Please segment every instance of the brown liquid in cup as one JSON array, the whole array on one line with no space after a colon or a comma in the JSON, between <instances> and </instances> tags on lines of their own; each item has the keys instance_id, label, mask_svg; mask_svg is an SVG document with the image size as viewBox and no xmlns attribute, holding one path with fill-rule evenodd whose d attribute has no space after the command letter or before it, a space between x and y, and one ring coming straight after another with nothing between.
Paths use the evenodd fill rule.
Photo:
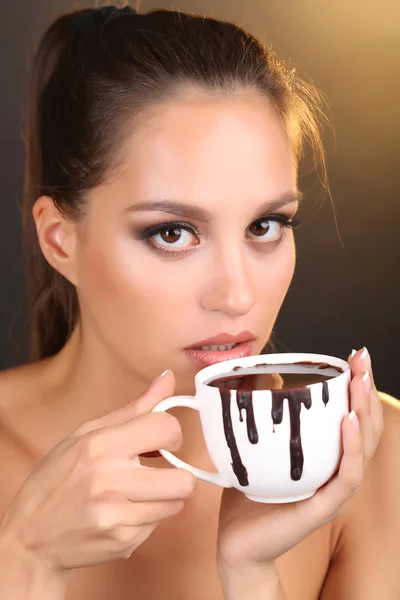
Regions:
<instances>
[{"instance_id":1,"label":"brown liquid in cup","mask_svg":"<svg viewBox=\"0 0 400 600\"><path fill-rule=\"evenodd\" d=\"M333 375L327 376L322 374L298 373L281 373L277 370L269 373L251 373L247 375L245 373L237 374L232 372L211 381L206 384L210 386L220 388L251 391L258 390L269 390L273 384L272 374L279 374L283 380L283 388L286 389L301 387L331 379Z\"/></svg>"},{"instance_id":2,"label":"brown liquid in cup","mask_svg":"<svg viewBox=\"0 0 400 600\"><path fill-rule=\"evenodd\" d=\"M276 425L281 424L283 417L283 403L286 398L289 409L291 430L290 441L291 479L297 481L302 478L304 460L301 437L300 422L300 413L302 403L307 410L311 408L311 392L307 385L322 382L321 398L325 406L329 401L329 392L327 381L343 373L343 369L323 363L315 363L311 361L303 361L295 363L282 365L269 365L261 364L248 368L238 366L233 368L231 372L205 382L209 386L218 388L221 396L224 430L226 441L231 453L232 467L240 485L249 486L247 469L242 462L233 430L231 411L232 390L235 390L237 406L239 410L240 421L243 422L243 409L246 413L246 420L248 439L251 444L258 444L258 432L254 416L252 392L256 390L271 390L272 398L272 405L271 414L274 433ZM271 376L277 373L283 378L283 388L276 389L276 380Z\"/></svg>"}]
</instances>

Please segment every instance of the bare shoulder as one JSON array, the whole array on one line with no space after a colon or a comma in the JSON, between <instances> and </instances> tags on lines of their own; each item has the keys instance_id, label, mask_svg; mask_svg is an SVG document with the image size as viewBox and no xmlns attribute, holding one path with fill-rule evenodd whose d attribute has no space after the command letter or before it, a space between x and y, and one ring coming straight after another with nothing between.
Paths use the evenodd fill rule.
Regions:
<instances>
[{"instance_id":1,"label":"bare shoulder","mask_svg":"<svg viewBox=\"0 0 400 600\"><path fill-rule=\"evenodd\" d=\"M367 465L363 481L357 493L350 502L346 510L336 521L335 547L330 568L320 598L324 600L376 600L377 598L396 599L400 597L400 574L398 566L398 557L400 553L400 513L398 506L400 491L400 466L398 458L400 451L399 429L400 425L400 402L388 394L378 392L383 406L385 425L379 444L374 455Z\"/></svg>"},{"instance_id":2,"label":"bare shoulder","mask_svg":"<svg viewBox=\"0 0 400 600\"><path fill-rule=\"evenodd\" d=\"M391 431L397 427L400 423L400 400L399 400L388 394L383 392L377 392L380 398L384 409L385 421L385 428L387 431Z\"/></svg>"},{"instance_id":3,"label":"bare shoulder","mask_svg":"<svg viewBox=\"0 0 400 600\"><path fill-rule=\"evenodd\" d=\"M24 434L24 424L28 415L27 409L30 401L32 409L38 382L39 373L36 365L25 365L0 372L0 454L1 458L0 467L0 522L7 507L35 465L37 460L28 440Z\"/></svg>"},{"instance_id":4,"label":"bare shoulder","mask_svg":"<svg viewBox=\"0 0 400 600\"><path fill-rule=\"evenodd\" d=\"M32 422L32 413L36 412L39 399L43 388L44 374L44 363L32 363L8 369L0 372L0 423L3 439L8 439L12 437L16 439L25 437L23 434L23 423L28 419Z\"/></svg>"},{"instance_id":5,"label":"bare shoulder","mask_svg":"<svg viewBox=\"0 0 400 600\"><path fill-rule=\"evenodd\" d=\"M384 422L385 420L384 430L375 455L371 461L371 474L375 479L376 484L380 481L385 483L385 489L390 493L400 492L399 481L400 483L400 464L399 460L400 452L400 401L386 393L378 392L380 398L383 406Z\"/></svg>"},{"instance_id":6,"label":"bare shoulder","mask_svg":"<svg viewBox=\"0 0 400 600\"><path fill-rule=\"evenodd\" d=\"M398 509L398 500L400 493L400 401L386 393L377 392L382 402L384 415L384 430L375 453L366 469L364 480L358 492L351 502L343 518L347 532L357 538L362 530L369 531L369 535L374 535L386 545L390 545L390 538L392 534L400 537L400 513Z\"/></svg>"},{"instance_id":7,"label":"bare shoulder","mask_svg":"<svg viewBox=\"0 0 400 600\"><path fill-rule=\"evenodd\" d=\"M386 393L378 392L379 397L382 403L384 418L384 429L376 451L366 470L365 483L361 486L359 494L361 501L368 505L373 504L376 506L378 502L383 506L383 504L388 506L392 501L397 503L400 491L400 464L399 460L400 452L400 401Z\"/></svg>"}]
</instances>

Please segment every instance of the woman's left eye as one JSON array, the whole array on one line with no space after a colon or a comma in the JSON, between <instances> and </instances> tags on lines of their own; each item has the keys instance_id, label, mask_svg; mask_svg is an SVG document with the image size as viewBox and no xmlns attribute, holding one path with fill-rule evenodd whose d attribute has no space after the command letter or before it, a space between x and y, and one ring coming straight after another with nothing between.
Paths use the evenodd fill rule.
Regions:
<instances>
[{"instance_id":1,"label":"woman's left eye","mask_svg":"<svg viewBox=\"0 0 400 600\"><path fill-rule=\"evenodd\" d=\"M272 242L279 241L285 228L293 229L302 223L294 217L290 219L283 215L276 215L274 216L266 217L259 219L250 225L248 229L251 235L250 237L251 241L258 243Z\"/></svg>"}]
</instances>

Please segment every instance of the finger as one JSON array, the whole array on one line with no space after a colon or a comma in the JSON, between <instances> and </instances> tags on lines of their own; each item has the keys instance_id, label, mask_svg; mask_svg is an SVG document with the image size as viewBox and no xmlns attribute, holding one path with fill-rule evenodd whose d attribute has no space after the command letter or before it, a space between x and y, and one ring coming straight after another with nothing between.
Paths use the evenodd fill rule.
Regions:
<instances>
[{"instance_id":1,"label":"finger","mask_svg":"<svg viewBox=\"0 0 400 600\"><path fill-rule=\"evenodd\" d=\"M132 458L144 453L160 449L177 450L182 446L182 432L180 424L177 418L167 413L161 412L146 414L115 425L95 430L81 437L79 441L82 456L88 459L95 459L103 456L121 458Z\"/></svg>"},{"instance_id":2,"label":"finger","mask_svg":"<svg viewBox=\"0 0 400 600\"><path fill-rule=\"evenodd\" d=\"M357 373L353 378L350 384L350 409L352 409L356 412L361 424L361 430L362 428L362 421L365 417L370 415L371 387L368 371Z\"/></svg>"},{"instance_id":3,"label":"finger","mask_svg":"<svg viewBox=\"0 0 400 600\"><path fill-rule=\"evenodd\" d=\"M363 348L357 351L353 357L349 356L348 361L351 366L352 375L356 375L357 373L362 372L368 371L370 376L371 384L371 388L375 388L375 385L372 367L371 358L367 348L363 346Z\"/></svg>"},{"instance_id":4,"label":"finger","mask_svg":"<svg viewBox=\"0 0 400 600\"><path fill-rule=\"evenodd\" d=\"M173 501L133 502L124 505L124 508L121 508L120 519L120 524L123 526L140 526L149 525L173 516L181 512L184 507L184 503L183 500L171 500Z\"/></svg>"},{"instance_id":5,"label":"finger","mask_svg":"<svg viewBox=\"0 0 400 600\"><path fill-rule=\"evenodd\" d=\"M370 382L371 393L370 402L370 410L373 422L374 430L378 440L382 433L384 426L383 406L377 391L374 379L372 367L371 357L367 349L365 347L348 359L351 365L352 371L355 375L363 370L368 371Z\"/></svg>"},{"instance_id":6,"label":"finger","mask_svg":"<svg viewBox=\"0 0 400 600\"><path fill-rule=\"evenodd\" d=\"M92 508L92 518L96 525L97 530L114 536L121 534L127 538L125 543L129 543L129 537L134 532L122 531L122 527L138 527L152 524L177 514L183 509L184 505L183 501L179 500L174 501L158 502L125 502L121 501L117 502L112 501L99 503L96 507Z\"/></svg>"},{"instance_id":7,"label":"finger","mask_svg":"<svg viewBox=\"0 0 400 600\"><path fill-rule=\"evenodd\" d=\"M149 389L136 400L132 402L138 415L150 413L156 405L164 399L173 395L175 390L175 378L173 372L170 370L166 370L155 383L156 388Z\"/></svg>"},{"instance_id":8,"label":"finger","mask_svg":"<svg viewBox=\"0 0 400 600\"><path fill-rule=\"evenodd\" d=\"M375 431L373 418L372 418L370 402L371 402L370 384L368 370L364 374L358 373L351 382L350 387L350 405L357 415L361 430L363 451L366 462L371 459L376 448L377 438Z\"/></svg>"},{"instance_id":9,"label":"finger","mask_svg":"<svg viewBox=\"0 0 400 600\"><path fill-rule=\"evenodd\" d=\"M350 415L345 417L342 425L343 455L338 473L332 480L318 490L316 494L309 500L309 504L306 512L318 520L323 525L331 520L333 515L337 516L340 510L343 506L357 491L362 481L364 469L364 459L361 433L357 417L353 412L354 416L351 420Z\"/></svg>"},{"instance_id":10,"label":"finger","mask_svg":"<svg viewBox=\"0 0 400 600\"><path fill-rule=\"evenodd\" d=\"M156 469L154 470L145 470L141 471L140 476L131 483L126 490L126 498L132 501L142 501L185 500L192 496L198 482L197 478L189 471L181 469Z\"/></svg>"},{"instance_id":11,"label":"finger","mask_svg":"<svg viewBox=\"0 0 400 600\"><path fill-rule=\"evenodd\" d=\"M168 370L152 382L148 389L138 398L133 399L125 405L101 417L86 422L81 425L73 432L72 436L79 436L102 427L115 425L149 412L162 400L169 397L174 393L175 385L175 380L173 372Z\"/></svg>"},{"instance_id":12,"label":"finger","mask_svg":"<svg viewBox=\"0 0 400 600\"><path fill-rule=\"evenodd\" d=\"M97 496L96 495L97 490L93 488L92 492L96 497L113 495L122 496L128 500L136 502L182 500L190 497L195 490L198 479L190 472L183 469L171 469L167 468L145 469L132 466L131 461L123 460L110 460L106 466L107 470L99 483L99 488Z\"/></svg>"},{"instance_id":13,"label":"finger","mask_svg":"<svg viewBox=\"0 0 400 600\"><path fill-rule=\"evenodd\" d=\"M348 356L347 361L351 366L351 364L355 355L357 351L353 349L351 354Z\"/></svg>"}]
</instances>

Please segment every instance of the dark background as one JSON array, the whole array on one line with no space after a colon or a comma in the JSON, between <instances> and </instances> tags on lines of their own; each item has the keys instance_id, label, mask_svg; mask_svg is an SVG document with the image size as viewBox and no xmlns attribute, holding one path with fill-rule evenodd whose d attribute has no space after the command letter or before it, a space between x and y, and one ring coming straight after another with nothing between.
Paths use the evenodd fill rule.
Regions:
<instances>
[{"instance_id":1,"label":"dark background","mask_svg":"<svg viewBox=\"0 0 400 600\"><path fill-rule=\"evenodd\" d=\"M321 205L321 186L308 177L300 180L300 188L306 193L305 208L300 215L308 223L297 232L298 263L294 280L279 317L275 331L277 351L321 352L346 358L352 349L366 345L371 353L377 385L380 390L400 398L399 306L400 222L400 2L396 0L244 0L175 0L173 8L234 21L273 46L280 56L291 61L301 73L312 79L329 100L329 113L337 137L327 128L324 136L328 157L329 180L336 218L328 195ZM24 361L26 350L23 275L20 248L20 206L22 191L24 105L33 48L40 35L55 16L76 6L71 0L0 0L2 8L0 31L0 70L2 82L0 98L0 169L1 185L0 208L0 369ZM140 11L171 6L170 1L141 1ZM80 2L81 7L95 5L89 2Z\"/></svg>"}]
</instances>

